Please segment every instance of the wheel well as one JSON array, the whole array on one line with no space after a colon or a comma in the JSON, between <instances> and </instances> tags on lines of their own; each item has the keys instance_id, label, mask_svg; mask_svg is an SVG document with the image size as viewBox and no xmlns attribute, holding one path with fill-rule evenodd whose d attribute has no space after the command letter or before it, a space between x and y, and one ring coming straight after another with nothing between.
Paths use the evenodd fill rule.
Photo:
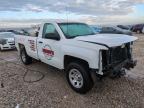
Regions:
<instances>
[{"instance_id":1,"label":"wheel well","mask_svg":"<svg viewBox=\"0 0 144 108\"><path fill-rule=\"evenodd\" d=\"M21 48L25 48L25 46L24 45L19 43L18 46L19 46L19 50L23 49Z\"/></svg>"},{"instance_id":2,"label":"wheel well","mask_svg":"<svg viewBox=\"0 0 144 108\"><path fill-rule=\"evenodd\" d=\"M83 64L89 68L89 66L88 62L82 59L75 57L67 55L65 55L64 58L64 68L66 68L69 63L74 62L78 62Z\"/></svg>"}]
</instances>

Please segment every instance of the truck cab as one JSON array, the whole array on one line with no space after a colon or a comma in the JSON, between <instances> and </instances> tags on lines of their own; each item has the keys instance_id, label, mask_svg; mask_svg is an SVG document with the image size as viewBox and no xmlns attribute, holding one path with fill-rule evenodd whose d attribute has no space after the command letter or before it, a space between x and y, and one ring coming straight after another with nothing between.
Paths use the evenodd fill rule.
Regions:
<instances>
[{"instance_id":1,"label":"truck cab","mask_svg":"<svg viewBox=\"0 0 144 108\"><path fill-rule=\"evenodd\" d=\"M92 77L93 72L98 76L103 76L108 73L111 72L113 76L119 75L125 69L131 69L136 65L136 61L133 60L132 51L133 42L138 38L137 37L120 34L95 34L93 30L88 25L84 23L74 22L61 22L58 21L54 22L48 22L41 24L40 29L38 32L38 36L32 37L34 36L16 35L15 38L15 42L22 62L26 65L32 63L32 58L39 60L47 64L62 70L65 70L68 83L69 83L72 89L79 93L86 93L92 88L94 83Z\"/></svg>"}]
</instances>

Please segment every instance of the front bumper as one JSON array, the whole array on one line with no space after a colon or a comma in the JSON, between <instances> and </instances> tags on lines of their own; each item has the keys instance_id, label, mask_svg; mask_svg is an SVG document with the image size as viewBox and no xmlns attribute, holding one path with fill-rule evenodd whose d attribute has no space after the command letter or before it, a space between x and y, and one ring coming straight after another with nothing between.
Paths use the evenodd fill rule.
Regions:
<instances>
[{"instance_id":1,"label":"front bumper","mask_svg":"<svg viewBox=\"0 0 144 108\"><path fill-rule=\"evenodd\" d=\"M6 50L15 49L15 45L4 44L6 45L1 45L1 50Z\"/></svg>"},{"instance_id":2,"label":"front bumper","mask_svg":"<svg viewBox=\"0 0 144 108\"><path fill-rule=\"evenodd\" d=\"M113 66L115 65L109 65L106 70L103 70L103 74L101 74L97 73L99 70L96 70L92 69L92 73L95 72L96 72L96 75L99 79L101 79L106 76L108 76L112 78L119 77L124 75L127 73L125 71L126 69L129 70L133 68L137 65L137 60L126 60L122 62L117 65Z\"/></svg>"},{"instance_id":3,"label":"front bumper","mask_svg":"<svg viewBox=\"0 0 144 108\"><path fill-rule=\"evenodd\" d=\"M129 70L130 70L130 69L135 67L137 63L137 60L128 60L130 59L126 60L122 62L115 66L111 65L110 64L107 68L107 71L118 71L122 69L123 68Z\"/></svg>"},{"instance_id":4,"label":"front bumper","mask_svg":"<svg viewBox=\"0 0 144 108\"><path fill-rule=\"evenodd\" d=\"M125 61L119 64L113 68L112 69L110 65L110 69L106 71L109 71L110 75L109 73L110 77L114 78L118 76L122 76L126 74L125 69L130 70L130 69L135 67L137 63L137 61L135 60L125 60Z\"/></svg>"},{"instance_id":5,"label":"front bumper","mask_svg":"<svg viewBox=\"0 0 144 108\"><path fill-rule=\"evenodd\" d=\"M100 73L100 71L102 70L103 75L104 74L113 73L118 73L122 71L120 70L126 70L124 69L130 70L130 69L135 67L137 63L137 61L135 60L133 60L132 53L132 49L130 45L130 43L128 43L123 46L119 46L114 48L110 48L108 51L104 50L100 51L102 52L101 56L102 54L102 63L99 65L101 66L101 70L98 72Z\"/></svg>"}]
</instances>

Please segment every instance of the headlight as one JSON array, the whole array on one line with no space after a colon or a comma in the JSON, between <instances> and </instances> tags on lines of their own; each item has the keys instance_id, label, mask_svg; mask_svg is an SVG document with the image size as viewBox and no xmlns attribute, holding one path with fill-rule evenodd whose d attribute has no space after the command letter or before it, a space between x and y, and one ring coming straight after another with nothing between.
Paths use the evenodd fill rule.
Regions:
<instances>
[{"instance_id":1,"label":"headlight","mask_svg":"<svg viewBox=\"0 0 144 108\"><path fill-rule=\"evenodd\" d=\"M0 44L5 45L7 43L7 39L0 39Z\"/></svg>"}]
</instances>

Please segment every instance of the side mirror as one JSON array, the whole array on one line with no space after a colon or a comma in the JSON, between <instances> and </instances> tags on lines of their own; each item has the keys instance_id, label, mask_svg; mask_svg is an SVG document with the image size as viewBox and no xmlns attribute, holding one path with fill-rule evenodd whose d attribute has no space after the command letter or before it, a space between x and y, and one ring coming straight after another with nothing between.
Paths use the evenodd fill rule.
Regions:
<instances>
[{"instance_id":1,"label":"side mirror","mask_svg":"<svg viewBox=\"0 0 144 108\"><path fill-rule=\"evenodd\" d=\"M61 39L60 38L59 34L53 33L49 33L45 34L45 37L46 39L57 40L57 41Z\"/></svg>"}]
</instances>

